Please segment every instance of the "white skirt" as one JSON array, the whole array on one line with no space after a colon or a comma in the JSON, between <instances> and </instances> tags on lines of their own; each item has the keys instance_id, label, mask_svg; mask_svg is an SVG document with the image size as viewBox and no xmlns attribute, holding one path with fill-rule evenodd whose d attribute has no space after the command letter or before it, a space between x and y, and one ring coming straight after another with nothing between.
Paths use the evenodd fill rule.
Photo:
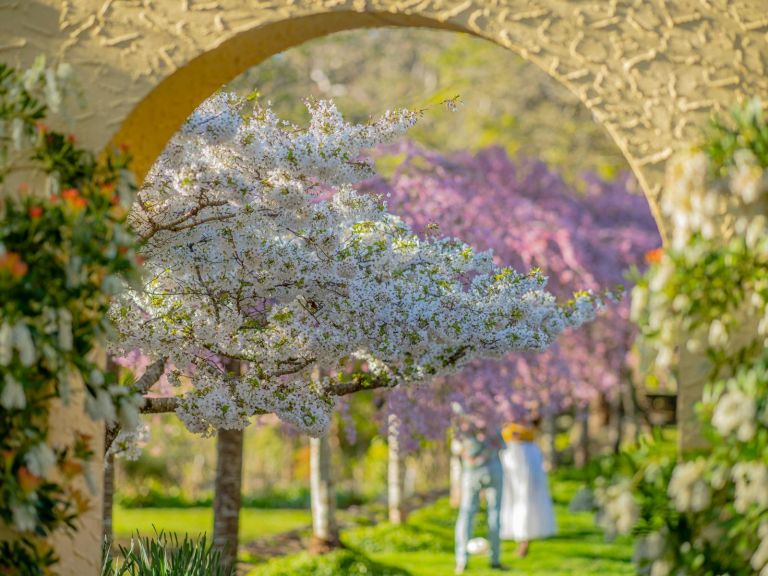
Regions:
<instances>
[{"instance_id":1,"label":"white skirt","mask_svg":"<svg viewBox=\"0 0 768 576\"><path fill-rule=\"evenodd\" d=\"M500 453L504 476L504 486L502 496L501 523L501 539L521 541L548 537L556 533L556 526L553 505L548 486L548 479L543 467L541 451L534 442L508 442L506 449Z\"/></svg>"}]
</instances>

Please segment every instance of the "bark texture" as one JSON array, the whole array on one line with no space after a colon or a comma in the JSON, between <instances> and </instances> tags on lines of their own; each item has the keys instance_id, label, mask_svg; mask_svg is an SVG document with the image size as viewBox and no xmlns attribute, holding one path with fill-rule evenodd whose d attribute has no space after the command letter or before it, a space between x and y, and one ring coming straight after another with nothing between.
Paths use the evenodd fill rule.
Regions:
<instances>
[{"instance_id":1,"label":"bark texture","mask_svg":"<svg viewBox=\"0 0 768 576\"><path fill-rule=\"evenodd\" d=\"M236 566L239 531L239 519L241 503L243 432L243 430L227 430L219 429L217 440L217 463L215 485L214 508L214 521L213 544L222 553L222 560L225 566L232 567Z\"/></svg>"},{"instance_id":2,"label":"bark texture","mask_svg":"<svg viewBox=\"0 0 768 576\"><path fill-rule=\"evenodd\" d=\"M331 461L331 449L328 434L318 438L310 438L310 474L311 502L313 526L313 534L310 546L310 552L314 554L321 554L326 553L340 546L338 526L336 518L336 496Z\"/></svg>"},{"instance_id":3,"label":"bark texture","mask_svg":"<svg viewBox=\"0 0 768 576\"><path fill-rule=\"evenodd\" d=\"M105 542L111 544L113 540L113 507L115 483L114 454L106 456L104 464L102 520L103 524L103 538Z\"/></svg>"}]
</instances>

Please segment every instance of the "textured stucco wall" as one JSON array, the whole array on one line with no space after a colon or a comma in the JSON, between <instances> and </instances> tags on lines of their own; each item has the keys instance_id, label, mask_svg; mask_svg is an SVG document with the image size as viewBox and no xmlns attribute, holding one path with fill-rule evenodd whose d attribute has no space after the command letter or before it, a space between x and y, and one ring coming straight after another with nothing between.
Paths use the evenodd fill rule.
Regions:
<instances>
[{"instance_id":1,"label":"textured stucco wall","mask_svg":"<svg viewBox=\"0 0 768 576\"><path fill-rule=\"evenodd\" d=\"M538 65L577 94L610 133L633 167L656 212L665 162L675 147L697 135L697 128L712 110L730 106L733 102L756 94L768 101L768 17L764 0L157 0L0 0L0 60L25 64L41 52L74 64L89 105L76 119L76 133L87 145L99 150L111 141L129 143L136 156L136 169L143 174L175 130L196 105L219 86L274 53L312 38L345 29L390 25L439 27L467 31L505 46ZM701 390L694 378L686 384L684 374L680 397L680 416L686 421ZM74 560L65 573L95 574L95 563L81 569Z\"/></svg>"},{"instance_id":2,"label":"textured stucco wall","mask_svg":"<svg viewBox=\"0 0 768 576\"><path fill-rule=\"evenodd\" d=\"M608 0L590 1L542 0L67 0L0 0L0 59L27 62L43 51L73 63L87 91L89 107L78 119L78 131L88 144L100 148L114 135L136 147L138 171L145 171L174 130L201 99L243 70L282 49L334 31L367 26L437 26L472 32L512 49L538 65L575 92L608 130L629 160L655 204L664 161L677 143L696 135L696 128L710 111L754 94L768 96L768 80L765 75L768 54L766 0Z\"/></svg>"}]
</instances>

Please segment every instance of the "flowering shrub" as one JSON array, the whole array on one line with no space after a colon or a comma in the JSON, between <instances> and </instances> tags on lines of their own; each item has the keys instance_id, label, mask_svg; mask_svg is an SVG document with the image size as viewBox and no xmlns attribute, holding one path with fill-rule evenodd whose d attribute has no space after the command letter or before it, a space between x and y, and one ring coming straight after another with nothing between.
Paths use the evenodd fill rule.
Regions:
<instances>
[{"instance_id":1,"label":"flowering shrub","mask_svg":"<svg viewBox=\"0 0 768 576\"><path fill-rule=\"evenodd\" d=\"M74 528L74 520L86 505L86 500L71 481L78 476L91 477L88 462L92 454L89 437L78 436L71 445L51 444L48 438L50 402L57 399L67 402L71 394L84 389L85 407L91 418L137 426L137 401L96 362L94 353L112 329L105 317L109 301L122 284L117 277L130 277L134 270L133 238L124 224L134 190L126 166L125 154L114 155L101 162L76 145L74 137L48 130L42 122L49 110L57 111L61 101L61 87L68 75L68 68L49 69L41 59L23 73L0 64L0 295L0 521L16 531L18 539L0 543L0 572L7 574L44 574L57 559L42 537L61 527Z\"/></svg>"},{"instance_id":2,"label":"flowering shrub","mask_svg":"<svg viewBox=\"0 0 768 576\"><path fill-rule=\"evenodd\" d=\"M680 156L670 163L663 211L672 222L670 243L635 288L634 314L641 322L646 339L658 350L657 365L667 366L680 351L675 345L681 341L690 353L705 351L711 363L709 385L698 410L710 448L679 463L660 455L652 442L614 468L609 481L601 478L596 488L600 522L611 532L634 532L639 536L636 557L640 571L656 576L673 575L708 576L727 574L768 574L768 353L766 347L768 332L768 170L768 128L758 103L754 102L725 121L715 123L704 146Z\"/></svg>"},{"instance_id":3,"label":"flowering shrub","mask_svg":"<svg viewBox=\"0 0 768 576\"><path fill-rule=\"evenodd\" d=\"M209 434L214 428L243 429L254 414L272 413L315 436L327 430L336 397L363 389L423 381L458 368L475 356L497 357L513 350L545 350L566 329L592 319L597 298L583 291L562 305L545 288L546 280L537 270L524 274L495 265L489 252L477 252L459 240L417 236L402 220L388 213L381 198L356 192L353 184L372 175L372 165L360 157L363 150L399 137L417 118L409 111L390 112L370 124L347 124L331 102L308 102L311 121L306 130L280 121L269 109L223 93L212 96L190 118L154 165L131 213L131 221L142 240L148 280L116 301L113 312L122 336L116 350L122 354L138 348L154 359L167 358L177 369L173 377L187 376L193 389L180 398L178 413L191 430ZM362 358L370 370L351 378L343 370ZM241 361L242 375L226 371L227 360ZM320 382L310 376L317 367L329 375Z\"/></svg>"}]
</instances>

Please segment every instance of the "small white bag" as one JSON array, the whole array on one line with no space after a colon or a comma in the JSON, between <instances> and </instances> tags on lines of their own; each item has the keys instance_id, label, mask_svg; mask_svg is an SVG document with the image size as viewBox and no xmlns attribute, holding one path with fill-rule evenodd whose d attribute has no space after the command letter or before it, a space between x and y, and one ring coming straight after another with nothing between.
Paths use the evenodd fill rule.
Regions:
<instances>
[{"instance_id":1,"label":"small white bag","mask_svg":"<svg viewBox=\"0 0 768 576\"><path fill-rule=\"evenodd\" d=\"M487 553L489 549L489 543L487 539L480 537L476 537L468 541L467 546L467 550L468 554L473 555L478 555Z\"/></svg>"}]
</instances>

